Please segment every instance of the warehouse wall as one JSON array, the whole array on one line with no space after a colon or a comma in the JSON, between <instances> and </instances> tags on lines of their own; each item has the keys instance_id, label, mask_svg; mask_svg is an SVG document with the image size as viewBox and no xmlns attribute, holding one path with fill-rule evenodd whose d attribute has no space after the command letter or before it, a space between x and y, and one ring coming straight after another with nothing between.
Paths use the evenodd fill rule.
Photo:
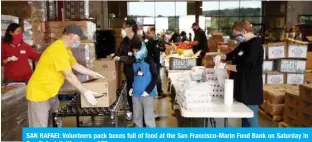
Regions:
<instances>
[{"instance_id":1,"label":"warehouse wall","mask_svg":"<svg viewBox=\"0 0 312 142\"><path fill-rule=\"evenodd\" d=\"M291 26L299 24L298 23L298 15L312 15L312 1L289 1L287 5L287 16L286 23L287 27L291 27Z\"/></svg>"}]
</instances>

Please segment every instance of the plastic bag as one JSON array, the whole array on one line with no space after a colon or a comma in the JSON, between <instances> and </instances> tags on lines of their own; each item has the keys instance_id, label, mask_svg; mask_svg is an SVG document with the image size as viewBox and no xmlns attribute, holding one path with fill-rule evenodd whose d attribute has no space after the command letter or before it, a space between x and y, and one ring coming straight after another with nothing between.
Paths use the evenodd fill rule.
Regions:
<instances>
[{"instance_id":1,"label":"plastic bag","mask_svg":"<svg viewBox=\"0 0 312 142\"><path fill-rule=\"evenodd\" d=\"M224 87L225 80L227 77L227 73L225 69L219 69L215 68L215 72L213 73L217 76L218 84L222 87Z\"/></svg>"}]
</instances>

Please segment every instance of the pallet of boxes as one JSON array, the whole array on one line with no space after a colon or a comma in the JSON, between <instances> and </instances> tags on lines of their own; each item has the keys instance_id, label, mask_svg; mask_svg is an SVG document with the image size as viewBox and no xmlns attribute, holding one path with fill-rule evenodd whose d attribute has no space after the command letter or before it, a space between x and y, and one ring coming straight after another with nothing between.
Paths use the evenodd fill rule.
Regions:
<instances>
[{"instance_id":1,"label":"pallet of boxes","mask_svg":"<svg viewBox=\"0 0 312 142\"><path fill-rule=\"evenodd\" d=\"M260 108L262 109L259 111L274 122L279 122L283 120L284 109L285 103L285 92L298 92L299 88L298 87L299 84L304 84L304 74L306 67L307 46L301 45L289 44L283 43L271 43L264 46L264 58L265 60L263 64L263 84L265 84L263 89L264 101Z\"/></svg>"}]
</instances>

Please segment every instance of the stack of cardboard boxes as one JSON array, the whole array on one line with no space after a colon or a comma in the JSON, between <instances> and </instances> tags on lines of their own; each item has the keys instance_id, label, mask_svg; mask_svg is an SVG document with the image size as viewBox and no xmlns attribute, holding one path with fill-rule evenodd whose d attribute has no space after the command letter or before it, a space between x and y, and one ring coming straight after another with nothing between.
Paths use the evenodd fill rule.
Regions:
<instances>
[{"instance_id":1,"label":"stack of cardboard boxes","mask_svg":"<svg viewBox=\"0 0 312 142\"><path fill-rule=\"evenodd\" d=\"M264 90L263 93L264 102L260 107L263 111L270 115L271 116L273 121L281 121L283 118L284 109L285 97L285 92L291 91L298 92L299 90L298 86L296 85L289 85L286 84L282 85L265 85L263 89Z\"/></svg>"},{"instance_id":2,"label":"stack of cardboard boxes","mask_svg":"<svg viewBox=\"0 0 312 142\"><path fill-rule=\"evenodd\" d=\"M268 60L264 60L263 67L263 73L264 83L267 84L303 84L304 82L304 75L306 68L307 46L308 45L288 44L284 43L271 43L265 46L264 50L265 55L264 58L266 59L266 54Z\"/></svg>"},{"instance_id":3,"label":"stack of cardboard boxes","mask_svg":"<svg viewBox=\"0 0 312 142\"><path fill-rule=\"evenodd\" d=\"M286 92L285 101L285 106L284 111L283 122L286 126L293 127L311 127L312 125L312 84L308 84L304 85L300 85L300 89L299 91L295 91L289 90Z\"/></svg>"}]
</instances>

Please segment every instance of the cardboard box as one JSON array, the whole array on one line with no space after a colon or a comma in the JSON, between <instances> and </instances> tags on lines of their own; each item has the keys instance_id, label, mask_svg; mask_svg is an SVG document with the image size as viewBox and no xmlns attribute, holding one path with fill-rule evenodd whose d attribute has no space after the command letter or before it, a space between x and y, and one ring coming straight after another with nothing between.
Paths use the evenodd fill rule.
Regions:
<instances>
[{"instance_id":1,"label":"cardboard box","mask_svg":"<svg viewBox=\"0 0 312 142\"><path fill-rule=\"evenodd\" d=\"M297 74L287 73L286 76L286 84L303 84L304 82L304 74Z\"/></svg>"},{"instance_id":2,"label":"cardboard box","mask_svg":"<svg viewBox=\"0 0 312 142\"><path fill-rule=\"evenodd\" d=\"M301 124L303 126L312 127L312 115L301 111L298 111L298 114L297 123Z\"/></svg>"},{"instance_id":3,"label":"cardboard box","mask_svg":"<svg viewBox=\"0 0 312 142\"><path fill-rule=\"evenodd\" d=\"M284 59L277 61L274 66L277 71L284 73L305 73L306 67L306 61L302 60L287 59Z\"/></svg>"},{"instance_id":4,"label":"cardboard box","mask_svg":"<svg viewBox=\"0 0 312 142\"><path fill-rule=\"evenodd\" d=\"M284 74L277 72L271 72L267 73L267 78L266 80L267 84L284 84Z\"/></svg>"},{"instance_id":5,"label":"cardboard box","mask_svg":"<svg viewBox=\"0 0 312 142\"><path fill-rule=\"evenodd\" d=\"M282 115L284 111L284 104L271 104L270 101L266 101L266 109L267 113L271 114L272 115Z\"/></svg>"},{"instance_id":6,"label":"cardboard box","mask_svg":"<svg viewBox=\"0 0 312 142\"><path fill-rule=\"evenodd\" d=\"M285 96L285 105L288 106L289 106L296 109L297 108L298 108L299 92L295 91L286 91Z\"/></svg>"},{"instance_id":7,"label":"cardboard box","mask_svg":"<svg viewBox=\"0 0 312 142\"><path fill-rule=\"evenodd\" d=\"M262 75L263 83L264 84L266 84L266 74L264 74Z\"/></svg>"},{"instance_id":8,"label":"cardboard box","mask_svg":"<svg viewBox=\"0 0 312 142\"><path fill-rule=\"evenodd\" d=\"M269 44L268 49L268 59L278 59L285 58L285 45L278 45L272 46L274 45L270 46Z\"/></svg>"},{"instance_id":9,"label":"cardboard box","mask_svg":"<svg viewBox=\"0 0 312 142\"><path fill-rule=\"evenodd\" d=\"M263 73L265 73L273 71L273 61L264 61L263 64Z\"/></svg>"},{"instance_id":10,"label":"cardboard box","mask_svg":"<svg viewBox=\"0 0 312 142\"><path fill-rule=\"evenodd\" d=\"M312 102L310 102L307 100L302 99L300 98L298 102L298 107L300 111L311 115L312 117Z\"/></svg>"},{"instance_id":11,"label":"cardboard box","mask_svg":"<svg viewBox=\"0 0 312 142\"><path fill-rule=\"evenodd\" d=\"M304 78L305 82L310 83L312 83L312 73L305 73Z\"/></svg>"},{"instance_id":12,"label":"cardboard box","mask_svg":"<svg viewBox=\"0 0 312 142\"><path fill-rule=\"evenodd\" d=\"M296 45L290 44L292 45L288 45L287 59L288 58L299 58L306 59L307 55L307 49L308 49L307 45Z\"/></svg>"},{"instance_id":13,"label":"cardboard box","mask_svg":"<svg viewBox=\"0 0 312 142\"><path fill-rule=\"evenodd\" d=\"M284 115L288 116L292 118L297 118L298 116L298 109L294 108L295 107L285 105L284 110Z\"/></svg>"},{"instance_id":14,"label":"cardboard box","mask_svg":"<svg viewBox=\"0 0 312 142\"><path fill-rule=\"evenodd\" d=\"M264 61L266 59L267 53L267 46L265 45L263 45L264 55Z\"/></svg>"},{"instance_id":15,"label":"cardboard box","mask_svg":"<svg viewBox=\"0 0 312 142\"><path fill-rule=\"evenodd\" d=\"M284 100L285 92L284 92L280 90L271 90L267 92L267 102L270 102L272 104L284 104Z\"/></svg>"},{"instance_id":16,"label":"cardboard box","mask_svg":"<svg viewBox=\"0 0 312 142\"><path fill-rule=\"evenodd\" d=\"M306 64L306 69L312 69L312 52L308 52L307 55L306 61L307 59Z\"/></svg>"},{"instance_id":17,"label":"cardboard box","mask_svg":"<svg viewBox=\"0 0 312 142\"><path fill-rule=\"evenodd\" d=\"M296 126L297 125L297 121L296 118L294 118L285 114L284 113L283 122L289 125L290 126Z\"/></svg>"},{"instance_id":18,"label":"cardboard box","mask_svg":"<svg viewBox=\"0 0 312 142\"><path fill-rule=\"evenodd\" d=\"M95 71L101 73L113 72L117 72L117 65L116 61L111 59L106 58L104 59L98 59L93 62L93 66Z\"/></svg>"},{"instance_id":19,"label":"cardboard box","mask_svg":"<svg viewBox=\"0 0 312 142\"><path fill-rule=\"evenodd\" d=\"M300 92L299 97L304 100L311 102L312 102L312 84L303 84L305 85L300 85L299 90L300 88Z\"/></svg>"},{"instance_id":20,"label":"cardboard box","mask_svg":"<svg viewBox=\"0 0 312 142\"><path fill-rule=\"evenodd\" d=\"M99 94L95 97L100 97L95 99L97 100L97 106L93 106L87 102L86 98L83 96L81 96L81 106L82 108L87 107L87 108L94 107L108 107L112 105L116 100L117 98L116 91L117 89L116 78L112 78L108 79L100 79L84 83L83 82L83 86L90 90L98 93Z\"/></svg>"}]
</instances>

